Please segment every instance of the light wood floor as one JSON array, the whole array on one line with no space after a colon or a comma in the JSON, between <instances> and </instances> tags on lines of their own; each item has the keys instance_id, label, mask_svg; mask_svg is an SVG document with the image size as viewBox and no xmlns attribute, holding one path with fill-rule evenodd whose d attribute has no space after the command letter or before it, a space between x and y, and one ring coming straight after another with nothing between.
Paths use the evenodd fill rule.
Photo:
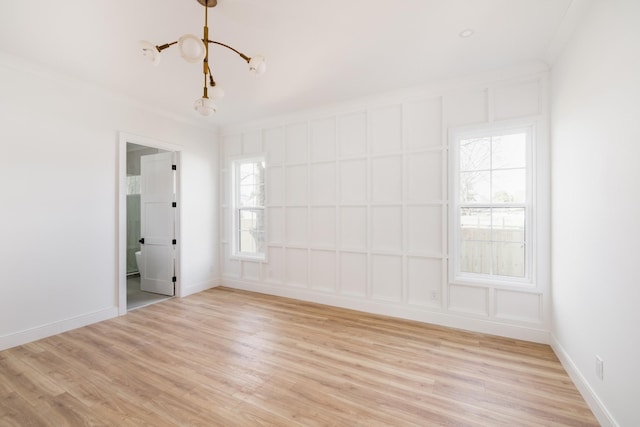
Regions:
<instances>
[{"instance_id":1,"label":"light wood floor","mask_svg":"<svg viewBox=\"0 0 640 427\"><path fill-rule=\"evenodd\" d=\"M189 426L322 425L345 426L598 426L596 420L548 346L460 331L269 296L219 288L181 299L172 299L134 311L127 315L0 352L0 426Z\"/></svg>"}]
</instances>

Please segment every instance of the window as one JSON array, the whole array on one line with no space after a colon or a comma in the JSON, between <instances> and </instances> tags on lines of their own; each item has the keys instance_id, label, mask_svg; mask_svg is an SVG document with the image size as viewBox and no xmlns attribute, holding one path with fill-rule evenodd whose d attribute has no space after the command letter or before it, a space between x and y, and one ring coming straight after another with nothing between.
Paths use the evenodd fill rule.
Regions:
<instances>
[{"instance_id":1,"label":"window","mask_svg":"<svg viewBox=\"0 0 640 427\"><path fill-rule=\"evenodd\" d=\"M265 201L265 165L264 158L238 159L233 164L233 202L234 206L233 210L234 216L233 220L234 234L234 255L242 257L265 259L265 211L264 207Z\"/></svg>"},{"instance_id":2,"label":"window","mask_svg":"<svg viewBox=\"0 0 640 427\"><path fill-rule=\"evenodd\" d=\"M469 132L456 135L453 144L452 166L454 189L453 196L454 251L455 280L530 282L533 262L531 239L533 226L532 221L532 127L511 129L494 129L487 132Z\"/></svg>"},{"instance_id":3,"label":"window","mask_svg":"<svg viewBox=\"0 0 640 427\"><path fill-rule=\"evenodd\" d=\"M141 192L141 186L140 184L141 180L141 176L139 175L127 175L126 179L127 181L127 189L126 194L129 195L139 195Z\"/></svg>"}]
</instances>

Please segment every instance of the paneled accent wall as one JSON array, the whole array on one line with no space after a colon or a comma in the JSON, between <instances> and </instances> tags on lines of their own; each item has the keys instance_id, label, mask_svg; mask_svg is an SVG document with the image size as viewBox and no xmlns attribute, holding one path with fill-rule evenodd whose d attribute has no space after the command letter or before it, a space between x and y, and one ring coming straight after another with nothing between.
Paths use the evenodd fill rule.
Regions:
<instances>
[{"instance_id":1,"label":"paneled accent wall","mask_svg":"<svg viewBox=\"0 0 640 427\"><path fill-rule=\"evenodd\" d=\"M489 286L448 284L448 130L453 127L524 117L545 117L546 74L537 74L470 89L385 96L358 107L349 106L272 122L264 126L243 128L223 136L222 194L223 242L223 284L231 286L408 318L538 341L547 341L543 305L546 284L540 282L535 289L500 289ZM229 164L237 156L262 154L266 156L267 258L264 262L237 259L232 256Z\"/></svg>"}]
</instances>

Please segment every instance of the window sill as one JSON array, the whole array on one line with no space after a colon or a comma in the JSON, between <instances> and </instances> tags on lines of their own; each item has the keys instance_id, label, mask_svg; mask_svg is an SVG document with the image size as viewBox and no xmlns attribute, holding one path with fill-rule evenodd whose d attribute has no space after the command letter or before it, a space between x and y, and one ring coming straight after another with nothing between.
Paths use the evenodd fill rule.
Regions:
<instances>
[{"instance_id":1,"label":"window sill","mask_svg":"<svg viewBox=\"0 0 640 427\"><path fill-rule=\"evenodd\" d=\"M262 263L266 262L266 255L254 255L256 256L251 255L237 254L232 254L229 259L233 260L244 261L258 262Z\"/></svg>"},{"instance_id":2,"label":"window sill","mask_svg":"<svg viewBox=\"0 0 640 427\"><path fill-rule=\"evenodd\" d=\"M536 283L525 279L520 280L498 279L487 279L472 277L459 276L450 280L449 284L456 285L468 286L487 287L503 289L526 291L537 291L538 287Z\"/></svg>"}]
</instances>

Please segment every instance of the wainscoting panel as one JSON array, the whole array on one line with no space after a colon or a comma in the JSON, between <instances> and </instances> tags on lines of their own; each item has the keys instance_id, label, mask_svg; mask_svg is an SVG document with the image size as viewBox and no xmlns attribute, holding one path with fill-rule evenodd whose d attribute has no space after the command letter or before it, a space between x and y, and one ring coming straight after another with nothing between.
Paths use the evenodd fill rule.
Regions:
<instances>
[{"instance_id":1,"label":"wainscoting panel","mask_svg":"<svg viewBox=\"0 0 640 427\"><path fill-rule=\"evenodd\" d=\"M339 292L346 295L365 297L367 294L367 268L368 262L366 254L360 253L340 252L340 273Z\"/></svg>"},{"instance_id":2,"label":"wainscoting panel","mask_svg":"<svg viewBox=\"0 0 640 427\"><path fill-rule=\"evenodd\" d=\"M307 161L308 153L308 146L307 142L308 136L308 132L307 123L299 123L286 126L285 142L286 140L285 149L285 157L287 163L303 163Z\"/></svg>"},{"instance_id":3,"label":"wainscoting panel","mask_svg":"<svg viewBox=\"0 0 640 427\"><path fill-rule=\"evenodd\" d=\"M330 117L325 119L315 120L311 122L311 127L310 131L311 135L310 144L310 158L311 162L335 161L336 157L336 124L335 117Z\"/></svg>"},{"instance_id":4,"label":"wainscoting panel","mask_svg":"<svg viewBox=\"0 0 640 427\"><path fill-rule=\"evenodd\" d=\"M263 131L264 139L264 149L267 153L266 161L268 166L277 166L282 164L284 159L284 133L282 127L275 127L277 128L267 129Z\"/></svg>"},{"instance_id":5,"label":"wainscoting panel","mask_svg":"<svg viewBox=\"0 0 640 427\"><path fill-rule=\"evenodd\" d=\"M282 284L284 280L284 258L283 249L278 246L268 246L268 262L263 264L264 276L266 282L278 284Z\"/></svg>"},{"instance_id":6,"label":"wainscoting panel","mask_svg":"<svg viewBox=\"0 0 640 427\"><path fill-rule=\"evenodd\" d=\"M371 150L373 154L379 154L400 152L402 149L402 105L392 105L374 109L371 112Z\"/></svg>"},{"instance_id":7,"label":"wainscoting panel","mask_svg":"<svg viewBox=\"0 0 640 427\"><path fill-rule=\"evenodd\" d=\"M404 108L405 149L411 151L441 146L443 142L442 121L442 97L406 101Z\"/></svg>"},{"instance_id":8,"label":"wainscoting panel","mask_svg":"<svg viewBox=\"0 0 640 427\"><path fill-rule=\"evenodd\" d=\"M415 257L408 257L406 271L408 289L407 296L407 304L433 308L437 308L441 306L443 275L443 260L435 258Z\"/></svg>"},{"instance_id":9,"label":"wainscoting panel","mask_svg":"<svg viewBox=\"0 0 640 427\"><path fill-rule=\"evenodd\" d=\"M362 111L339 116L338 121L338 131L337 138L340 157L345 158L363 156L367 154L367 125L366 112Z\"/></svg>"},{"instance_id":10,"label":"wainscoting panel","mask_svg":"<svg viewBox=\"0 0 640 427\"><path fill-rule=\"evenodd\" d=\"M446 103L447 121L448 127L462 126L465 125L485 123L488 121L488 89L481 89L473 91L457 91L450 94L445 98Z\"/></svg>"},{"instance_id":11,"label":"wainscoting panel","mask_svg":"<svg viewBox=\"0 0 640 427\"><path fill-rule=\"evenodd\" d=\"M393 206L375 206L371 208L371 250L393 252L402 252L402 208Z\"/></svg>"},{"instance_id":12,"label":"wainscoting panel","mask_svg":"<svg viewBox=\"0 0 640 427\"><path fill-rule=\"evenodd\" d=\"M537 293L516 292L507 290L496 289L495 294L495 316L499 318L527 322L542 322L542 304L541 295Z\"/></svg>"},{"instance_id":13,"label":"wainscoting panel","mask_svg":"<svg viewBox=\"0 0 640 427\"><path fill-rule=\"evenodd\" d=\"M363 159L361 160L346 160L340 162L340 176L339 180L340 196L340 202L343 204L362 204L367 202L367 161Z\"/></svg>"},{"instance_id":14,"label":"wainscoting panel","mask_svg":"<svg viewBox=\"0 0 640 427\"><path fill-rule=\"evenodd\" d=\"M262 151L262 132L255 130L250 132L244 133L242 136L242 154L260 154Z\"/></svg>"},{"instance_id":15,"label":"wainscoting panel","mask_svg":"<svg viewBox=\"0 0 640 427\"><path fill-rule=\"evenodd\" d=\"M315 205L335 205L337 200L336 193L336 166L334 161L330 163L324 163L312 164L310 167L310 183L309 194L310 204Z\"/></svg>"},{"instance_id":16,"label":"wainscoting panel","mask_svg":"<svg viewBox=\"0 0 640 427\"><path fill-rule=\"evenodd\" d=\"M414 153L406 157L405 170L407 192L405 198L408 203L423 203L436 200L442 200L443 177L442 150L436 150L432 151Z\"/></svg>"},{"instance_id":17,"label":"wainscoting panel","mask_svg":"<svg viewBox=\"0 0 640 427\"><path fill-rule=\"evenodd\" d=\"M407 212L406 222L408 240L406 245L408 252L426 255L435 255L439 256L443 254L442 230L444 223L442 216L442 210L440 206L411 206L406 208Z\"/></svg>"},{"instance_id":18,"label":"wainscoting panel","mask_svg":"<svg viewBox=\"0 0 640 427\"><path fill-rule=\"evenodd\" d=\"M285 182L285 187L286 201L287 205L306 205L307 203L308 192L307 183L307 174L308 170L306 165L300 165L298 166L287 166L285 174L286 177Z\"/></svg>"},{"instance_id":19,"label":"wainscoting panel","mask_svg":"<svg viewBox=\"0 0 640 427\"><path fill-rule=\"evenodd\" d=\"M308 233L308 215L306 207L287 207L284 224L286 232L286 243L290 246L306 247L308 240L307 231Z\"/></svg>"},{"instance_id":20,"label":"wainscoting panel","mask_svg":"<svg viewBox=\"0 0 640 427\"><path fill-rule=\"evenodd\" d=\"M449 285L449 310L457 312L478 315L487 316L489 315L488 298L489 290L486 288L474 286Z\"/></svg>"},{"instance_id":21,"label":"wainscoting panel","mask_svg":"<svg viewBox=\"0 0 640 427\"><path fill-rule=\"evenodd\" d=\"M256 262L248 261L242 261L242 279L257 281L255 280L261 280L261 272L260 263Z\"/></svg>"},{"instance_id":22,"label":"wainscoting panel","mask_svg":"<svg viewBox=\"0 0 640 427\"><path fill-rule=\"evenodd\" d=\"M310 253L310 285L313 289L331 292L335 292L337 283L336 279L337 273L337 266L336 251L312 250Z\"/></svg>"},{"instance_id":23,"label":"wainscoting panel","mask_svg":"<svg viewBox=\"0 0 640 427\"><path fill-rule=\"evenodd\" d=\"M285 262L286 270L285 281L287 285L299 287L306 287L308 283L308 251L305 249L299 249L287 248L285 251Z\"/></svg>"},{"instance_id":24,"label":"wainscoting panel","mask_svg":"<svg viewBox=\"0 0 640 427\"><path fill-rule=\"evenodd\" d=\"M368 232L367 207L340 207L340 219L338 240L341 249L346 250L358 250L365 251L368 246Z\"/></svg>"},{"instance_id":25,"label":"wainscoting panel","mask_svg":"<svg viewBox=\"0 0 640 427\"><path fill-rule=\"evenodd\" d=\"M310 246L313 248L321 248L334 249L336 245L336 207L312 207L310 210L310 225L309 229L310 239Z\"/></svg>"},{"instance_id":26,"label":"wainscoting panel","mask_svg":"<svg viewBox=\"0 0 640 427\"><path fill-rule=\"evenodd\" d=\"M402 288L397 284L402 283L402 269L403 262L402 257L398 256L382 255L374 254L372 257L372 295L374 299L385 301L400 302L402 298Z\"/></svg>"},{"instance_id":27,"label":"wainscoting panel","mask_svg":"<svg viewBox=\"0 0 640 427\"><path fill-rule=\"evenodd\" d=\"M531 80L519 81L502 86L497 87L494 91L494 117L497 119L508 119L538 115L542 113L541 81L538 79Z\"/></svg>"},{"instance_id":28,"label":"wainscoting panel","mask_svg":"<svg viewBox=\"0 0 640 427\"><path fill-rule=\"evenodd\" d=\"M278 166L267 166L266 179L266 194L267 204L270 206L277 206L282 205L284 199L283 195L284 175L283 168Z\"/></svg>"},{"instance_id":29,"label":"wainscoting panel","mask_svg":"<svg viewBox=\"0 0 640 427\"><path fill-rule=\"evenodd\" d=\"M392 156L388 157L373 158L371 161L371 168L372 198L372 202L377 203L401 203L403 196L402 177L403 173L402 156Z\"/></svg>"}]
</instances>

